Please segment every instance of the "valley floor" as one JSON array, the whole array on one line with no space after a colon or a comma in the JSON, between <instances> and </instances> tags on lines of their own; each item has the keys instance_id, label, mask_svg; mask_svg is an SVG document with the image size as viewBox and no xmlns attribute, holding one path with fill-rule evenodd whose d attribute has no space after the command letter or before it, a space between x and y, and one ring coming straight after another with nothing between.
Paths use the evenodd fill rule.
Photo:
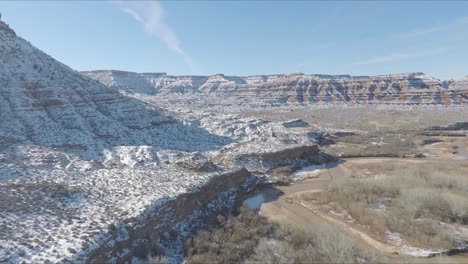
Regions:
<instances>
[{"instance_id":1,"label":"valley floor","mask_svg":"<svg viewBox=\"0 0 468 264\"><path fill-rule=\"evenodd\" d=\"M468 255L464 253L452 256L442 255L431 258L423 258L417 257L430 255L434 250L415 247L406 243L395 243L388 238L388 234L380 234L368 226L361 224L345 211L339 212L332 210L325 210L315 203L311 203L310 196L325 191L331 185L357 177L374 177L375 173L379 173L380 177L392 177L385 175L390 170L399 170L410 167L426 167L455 175L465 176L468 169L468 161L466 157L457 155L451 152L451 144L459 148L468 146L464 139L449 143L441 143L429 146L427 150L430 154L428 158L413 159L409 158L349 158L334 166L324 169L310 171L309 176L313 177L309 179L307 173L303 174L304 179L291 185L283 186L268 187L260 191L260 193L272 193L271 189L275 189L280 195L274 200L265 202L258 207L259 214L266 217L270 220L286 224L310 233L317 232L316 228L323 221L334 225L343 232L347 232L359 238L358 246L377 251L381 257L378 261L413 263L467 263ZM464 241L468 241L468 228L460 227Z\"/></svg>"}]
</instances>

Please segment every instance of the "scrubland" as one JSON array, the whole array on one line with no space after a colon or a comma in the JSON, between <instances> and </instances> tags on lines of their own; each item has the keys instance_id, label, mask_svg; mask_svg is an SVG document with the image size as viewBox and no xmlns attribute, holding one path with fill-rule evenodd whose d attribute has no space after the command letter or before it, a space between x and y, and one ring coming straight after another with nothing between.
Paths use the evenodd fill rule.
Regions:
<instances>
[{"instance_id":1,"label":"scrubland","mask_svg":"<svg viewBox=\"0 0 468 264\"><path fill-rule=\"evenodd\" d=\"M458 164L453 167L449 164L414 163L403 166L397 166L390 164L378 164L373 167L368 164L366 170L355 170L350 177L342 181L334 183L327 189L322 192L305 195L304 199L310 202L321 205L321 208L330 211L344 210L356 221L360 224L371 228L372 232L382 236L389 231L398 233L414 245L418 246L436 248L449 248L457 245L442 223L446 223L454 225L468 225L468 175L462 172L468 171L468 164Z\"/></svg>"},{"instance_id":2,"label":"scrubland","mask_svg":"<svg viewBox=\"0 0 468 264\"><path fill-rule=\"evenodd\" d=\"M356 237L336 229L333 225L325 223L317 224L315 233L305 232L297 228L278 223L272 222L261 216L242 207L238 217L227 219L223 217L218 217L218 225L209 230L199 231L195 237L187 242L187 263L330 263L375 262L377 257L374 251L366 251L358 247Z\"/></svg>"}]
</instances>

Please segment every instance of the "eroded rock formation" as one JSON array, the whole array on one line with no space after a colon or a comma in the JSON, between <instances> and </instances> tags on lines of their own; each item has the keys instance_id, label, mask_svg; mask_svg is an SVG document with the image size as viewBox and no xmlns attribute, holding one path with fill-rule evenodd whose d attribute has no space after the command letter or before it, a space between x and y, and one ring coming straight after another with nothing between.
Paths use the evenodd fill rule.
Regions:
<instances>
[{"instance_id":1,"label":"eroded rock formation","mask_svg":"<svg viewBox=\"0 0 468 264\"><path fill-rule=\"evenodd\" d=\"M468 84L467 79L442 81L428 76L422 73L415 73L375 76L323 75L308 75L300 74L249 76L245 77L227 76L220 74L209 76L170 76L163 73L150 74L146 73L141 74L110 70L112 71L97 71L83 72L84 75L104 83L110 87L132 93L155 94L167 95L182 93L204 95L214 95L221 100L233 98L245 103L261 103L273 105L290 104L338 103L359 104L390 104L413 105L463 105L468 104Z\"/></svg>"}]
</instances>

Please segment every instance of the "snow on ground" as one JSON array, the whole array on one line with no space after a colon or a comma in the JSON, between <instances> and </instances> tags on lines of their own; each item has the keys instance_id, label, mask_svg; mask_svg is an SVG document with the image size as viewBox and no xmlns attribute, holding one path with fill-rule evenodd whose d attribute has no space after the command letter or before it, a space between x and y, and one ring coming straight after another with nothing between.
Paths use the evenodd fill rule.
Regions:
<instances>
[{"instance_id":1,"label":"snow on ground","mask_svg":"<svg viewBox=\"0 0 468 264\"><path fill-rule=\"evenodd\" d=\"M261 150L276 151L307 142L313 145L306 135L313 128L287 129L280 123L272 123L222 112L224 107L213 107L211 112L204 108L205 101L191 105L190 98L179 97L157 98L150 94L145 80L129 73L118 78L103 74L109 84L125 81L131 84L115 89L85 77L47 55L16 35L7 25L0 21L0 83L1 87L0 100L0 251L0 263L82 261L91 251L107 241L115 224L125 221L135 225L144 225L144 215L182 194L195 191L221 173L239 166L228 162L243 153ZM117 240L125 239L126 233L119 230ZM157 77L154 73L149 78L156 81ZM197 166L186 166L192 161ZM171 82L169 76L164 82ZM215 159L222 154L223 159Z\"/></svg>"},{"instance_id":2,"label":"snow on ground","mask_svg":"<svg viewBox=\"0 0 468 264\"><path fill-rule=\"evenodd\" d=\"M4 181L0 183L2 200L9 202L2 205L0 213L0 238L3 250L0 250L0 260L14 263L18 260L24 260L28 262L42 262L46 260L70 259L77 258L76 253L83 253L92 249L103 239L110 224L126 219L139 216L141 212L159 201L163 202L167 199L189 191L195 187L207 183L213 175L209 174L194 175L169 166L150 166L138 168L129 167L103 168L83 173L69 170L59 170L35 169L33 179L22 178L14 181Z\"/></svg>"},{"instance_id":3,"label":"snow on ground","mask_svg":"<svg viewBox=\"0 0 468 264\"><path fill-rule=\"evenodd\" d=\"M320 173L324 171L326 169L332 169L338 166L339 166L340 162L338 161L332 161L334 162L330 162L314 165L306 166L298 170L297 170L290 175L293 181L296 181L307 178L313 178L318 177ZM344 175L341 170L337 170L329 171L331 177L336 180L337 179L342 178Z\"/></svg>"},{"instance_id":4,"label":"snow on ground","mask_svg":"<svg viewBox=\"0 0 468 264\"><path fill-rule=\"evenodd\" d=\"M451 104L456 105L467 104L464 97L466 80L441 81L421 73L413 73L375 76L323 75L318 74L306 75L301 73L257 76L227 76L223 74L218 74L210 76L171 76L164 73L137 73L111 70L107 71L100 70L83 72L85 76L100 81L113 88L130 92L151 95L158 93L166 96L174 102L179 94L186 98L191 96L200 97L214 96L209 104L219 104L221 100L225 104L230 100L234 99L234 106L248 105L252 106L259 105L268 106L290 104L311 104L337 102L345 103L399 105L405 106L418 105L444 105ZM370 87L380 87L377 89L370 89Z\"/></svg>"},{"instance_id":5,"label":"snow on ground","mask_svg":"<svg viewBox=\"0 0 468 264\"><path fill-rule=\"evenodd\" d=\"M189 126L197 126L214 135L228 138L233 142L216 149L197 152L191 152L148 145L132 146L107 146L96 159L88 159L82 154L34 144L14 144L2 152L2 164L7 165L0 168L0 191L1 200L9 202L0 206L0 262L14 263L23 261L30 262L53 262L79 260L108 238L108 230L111 225L127 219L136 218L150 206L155 206L181 194L189 192L208 182L216 173L203 173L191 171L179 166L177 162L196 153L206 157L210 160L222 154L226 158L220 164L230 166L228 161L244 153L258 153L278 150L307 143L314 144L306 135L313 128L285 128L281 122L267 122L228 114L215 116L196 110L191 113L180 112L177 118ZM211 140L201 138L201 142Z\"/></svg>"},{"instance_id":6,"label":"snow on ground","mask_svg":"<svg viewBox=\"0 0 468 264\"><path fill-rule=\"evenodd\" d=\"M389 230L385 230L385 234L387 238L387 242L391 244L399 247L402 253L408 255L416 257L428 257L445 253L447 252L447 249L434 249L422 248L411 246L401 237L399 233L393 232ZM452 225L444 223L440 223L443 227L451 231L449 234L454 241L459 241L459 245L456 249L467 249L465 242L468 235L467 229L463 227L455 227Z\"/></svg>"},{"instance_id":7,"label":"snow on ground","mask_svg":"<svg viewBox=\"0 0 468 264\"><path fill-rule=\"evenodd\" d=\"M321 164L319 165L315 165L307 166L291 174L293 181L297 181L303 179L303 178L318 177L320 173L322 170L327 168L326 164Z\"/></svg>"},{"instance_id":8,"label":"snow on ground","mask_svg":"<svg viewBox=\"0 0 468 264\"><path fill-rule=\"evenodd\" d=\"M398 233L392 231L387 229L384 233L385 233L386 236L388 241L390 244L398 246L402 244L402 240L403 241Z\"/></svg>"},{"instance_id":9,"label":"snow on ground","mask_svg":"<svg viewBox=\"0 0 468 264\"><path fill-rule=\"evenodd\" d=\"M440 250L432 249L424 249L405 245L401 247L401 252L404 254L415 257L428 257L443 253L444 252L447 250L438 249Z\"/></svg>"},{"instance_id":10,"label":"snow on ground","mask_svg":"<svg viewBox=\"0 0 468 264\"><path fill-rule=\"evenodd\" d=\"M309 109L299 104L285 104L285 100L295 100L287 86L277 89L279 84L300 82L307 83L332 79L342 82L353 82L365 79L372 82L384 78L310 75L287 75L236 77L220 75L205 77L182 76L176 77L159 73L137 74L126 72L92 72L102 83L89 79L52 58L17 36L7 25L0 21L0 86L0 202L0 263L14 263L81 262L93 250L109 239L111 229L121 222L129 222L130 227L145 224L143 215L157 210L159 206L183 194L197 190L222 172L241 166L258 171L268 171L274 164L260 159L261 155L271 155L284 150L293 151L301 147L314 147L322 131L298 120L283 122L268 122L235 114L237 110L268 109L278 111L289 111L294 108ZM252 197L253 208L269 197ZM114 241L125 239L128 234L120 230ZM420 75L395 76L401 78L428 79ZM331 107L328 103L320 102L307 107ZM187 161L199 161L200 167L186 166ZM259 97L257 90L247 88L253 85L265 92ZM313 173L319 167L310 167ZM266 83L275 85L262 87Z\"/></svg>"}]
</instances>

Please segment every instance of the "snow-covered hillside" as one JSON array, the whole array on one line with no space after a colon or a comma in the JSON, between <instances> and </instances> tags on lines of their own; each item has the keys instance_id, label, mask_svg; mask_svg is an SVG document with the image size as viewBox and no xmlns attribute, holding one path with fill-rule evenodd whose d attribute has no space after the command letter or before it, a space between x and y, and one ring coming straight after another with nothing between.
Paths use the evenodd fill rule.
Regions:
<instances>
[{"instance_id":1,"label":"snow-covered hillside","mask_svg":"<svg viewBox=\"0 0 468 264\"><path fill-rule=\"evenodd\" d=\"M96 71L80 73L57 61L17 35L8 25L0 21L0 202L0 263L118 263L131 262L135 256L145 256L155 246L172 259L180 262L183 242L203 219L205 215L227 209L235 203L238 196L258 182L284 181L272 170L281 166L298 167L324 162L333 158L322 153L320 146L331 132L287 114L290 109L313 105L332 102L433 105L465 105L467 100L466 80L453 80L441 82L420 73L370 77L290 74L241 77L219 75L209 76L170 76L163 73L137 73L118 71ZM246 114L256 106L269 107L283 118L269 120ZM159 245L168 236L172 244Z\"/></svg>"},{"instance_id":2,"label":"snow-covered hillside","mask_svg":"<svg viewBox=\"0 0 468 264\"><path fill-rule=\"evenodd\" d=\"M55 60L15 34L4 22L0 22L0 201L0 263L95 262L116 262L131 259L137 250L148 249L169 229L178 227L186 236L188 223L200 215L199 209L213 210L227 205L227 199L237 192L250 173L241 167L267 171L272 167L283 164L319 162L322 157L312 134L314 127L287 128L279 122L270 122L229 114L214 116L202 109L192 111L180 105L171 112L158 108L157 102L137 100L129 94L153 94L165 89L197 93L192 87L199 87L207 81L205 77L169 77L162 74L146 74L95 72L109 86L119 85L119 90L88 78ZM286 154L308 145L307 157ZM176 242L171 250L181 250ZM195 196L203 188L203 196ZM230 179L223 182L219 178Z\"/></svg>"}]
</instances>

